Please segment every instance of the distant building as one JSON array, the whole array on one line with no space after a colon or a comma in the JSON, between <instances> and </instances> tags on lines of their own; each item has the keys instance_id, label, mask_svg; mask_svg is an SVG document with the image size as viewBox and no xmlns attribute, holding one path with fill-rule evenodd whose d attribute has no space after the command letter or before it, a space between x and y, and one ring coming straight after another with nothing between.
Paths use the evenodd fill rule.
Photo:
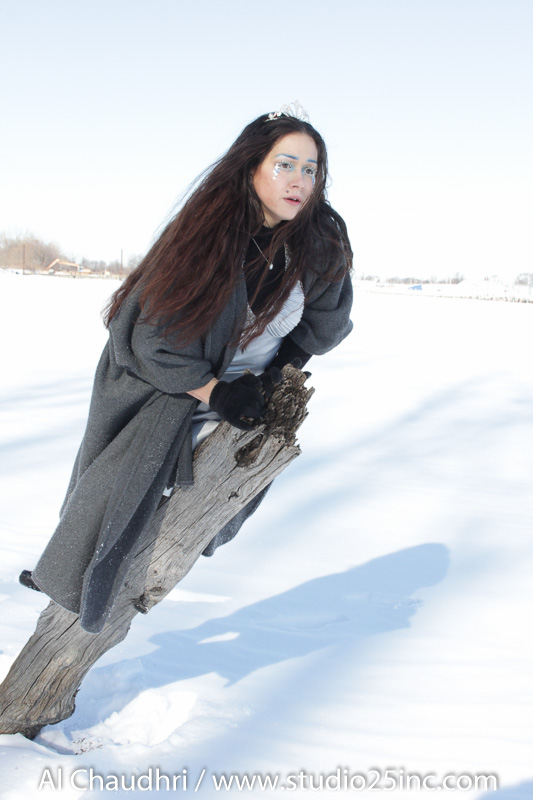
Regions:
<instances>
[{"instance_id":1,"label":"distant building","mask_svg":"<svg viewBox=\"0 0 533 800\"><path fill-rule=\"evenodd\" d=\"M43 272L50 274L62 275L85 274L92 274L93 270L87 267L83 267L76 263L57 258L49 264Z\"/></svg>"}]
</instances>

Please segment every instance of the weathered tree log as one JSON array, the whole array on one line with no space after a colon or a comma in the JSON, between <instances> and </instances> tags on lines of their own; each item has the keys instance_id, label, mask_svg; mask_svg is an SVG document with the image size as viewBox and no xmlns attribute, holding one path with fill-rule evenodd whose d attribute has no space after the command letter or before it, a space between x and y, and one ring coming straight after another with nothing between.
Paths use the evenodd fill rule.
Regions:
<instances>
[{"instance_id":1,"label":"weathered tree log","mask_svg":"<svg viewBox=\"0 0 533 800\"><path fill-rule=\"evenodd\" d=\"M75 696L85 675L101 655L126 637L132 620L139 611L145 613L164 598L187 573L216 533L262 490L300 453L295 434L307 414L306 406L313 390L304 388L305 374L289 365L283 369L284 380L276 389L268 405L264 424L250 432L242 432L223 422L196 450L194 461L195 486L175 489L170 498L160 506L140 549L136 554L132 568L103 630L97 634L88 633L80 627L77 615L65 610L52 601L40 616L35 631L15 661L0 688L0 733L20 733L33 739L45 725L56 723L71 716L75 709Z\"/></svg>"}]
</instances>

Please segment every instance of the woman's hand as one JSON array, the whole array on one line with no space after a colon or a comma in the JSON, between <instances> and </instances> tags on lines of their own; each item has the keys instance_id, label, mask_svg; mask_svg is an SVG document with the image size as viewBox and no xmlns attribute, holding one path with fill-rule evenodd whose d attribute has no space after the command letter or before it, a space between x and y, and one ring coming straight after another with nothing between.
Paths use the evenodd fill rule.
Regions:
<instances>
[{"instance_id":1,"label":"woman's hand","mask_svg":"<svg viewBox=\"0 0 533 800\"><path fill-rule=\"evenodd\" d=\"M261 381L263 394L267 402L271 397L275 388L278 384L282 382L283 378L281 371L277 366L271 366L259 376L259 380Z\"/></svg>"},{"instance_id":2,"label":"woman's hand","mask_svg":"<svg viewBox=\"0 0 533 800\"><path fill-rule=\"evenodd\" d=\"M271 367L259 376L248 373L231 382L219 381L214 377L208 384L195 390L190 390L188 394L208 405L223 419L241 430L249 430L254 426L255 422L263 417L266 411L266 403L272 396L275 386L282 381L281 371L276 367Z\"/></svg>"},{"instance_id":3,"label":"woman's hand","mask_svg":"<svg viewBox=\"0 0 533 800\"><path fill-rule=\"evenodd\" d=\"M251 430L254 426L264 415L266 411L266 403L263 391L263 384L261 378L250 373L248 373L231 382L218 381L211 391L208 404L221 418L240 430Z\"/></svg>"}]
</instances>

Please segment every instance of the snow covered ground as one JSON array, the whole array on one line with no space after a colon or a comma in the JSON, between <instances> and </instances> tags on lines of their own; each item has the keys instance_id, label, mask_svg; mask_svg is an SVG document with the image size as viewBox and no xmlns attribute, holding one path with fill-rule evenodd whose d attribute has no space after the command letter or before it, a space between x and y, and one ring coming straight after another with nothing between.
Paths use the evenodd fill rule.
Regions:
<instances>
[{"instance_id":1,"label":"snow covered ground","mask_svg":"<svg viewBox=\"0 0 533 800\"><path fill-rule=\"evenodd\" d=\"M397 798L434 796L434 791L406 791L408 776L433 775L432 786L451 776L499 775L499 791L482 786L454 793L468 799L532 800L533 786L531 702L533 698L531 634L533 554L533 434L532 305L366 293L356 297L354 334L331 355L310 362L316 394L300 436L302 456L280 477L261 509L234 541L200 562L163 604L135 620L127 639L101 659L83 682L74 716L29 741L20 736L0 736L0 796L6 800L40 797L85 798L99 797L102 782L114 798L165 796L175 777L176 796L309 795L322 783L322 796L370 797L383 792ZM85 420L94 368L106 336L98 314L115 283L1 274L1 348L0 679L32 632L47 599L18 585L19 570L32 567L52 532ZM220 774L278 779L277 790L216 787Z\"/></svg>"}]
</instances>

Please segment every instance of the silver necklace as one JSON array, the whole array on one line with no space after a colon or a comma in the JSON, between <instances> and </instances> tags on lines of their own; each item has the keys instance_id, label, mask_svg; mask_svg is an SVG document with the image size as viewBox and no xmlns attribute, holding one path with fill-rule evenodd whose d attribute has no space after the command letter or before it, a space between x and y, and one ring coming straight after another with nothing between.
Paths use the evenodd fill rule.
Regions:
<instances>
[{"instance_id":1,"label":"silver necklace","mask_svg":"<svg viewBox=\"0 0 533 800\"><path fill-rule=\"evenodd\" d=\"M254 237L252 237L252 240L267 263L269 268L267 269L272 270L274 266L273 262L269 262L267 258L258 244Z\"/></svg>"}]
</instances>

